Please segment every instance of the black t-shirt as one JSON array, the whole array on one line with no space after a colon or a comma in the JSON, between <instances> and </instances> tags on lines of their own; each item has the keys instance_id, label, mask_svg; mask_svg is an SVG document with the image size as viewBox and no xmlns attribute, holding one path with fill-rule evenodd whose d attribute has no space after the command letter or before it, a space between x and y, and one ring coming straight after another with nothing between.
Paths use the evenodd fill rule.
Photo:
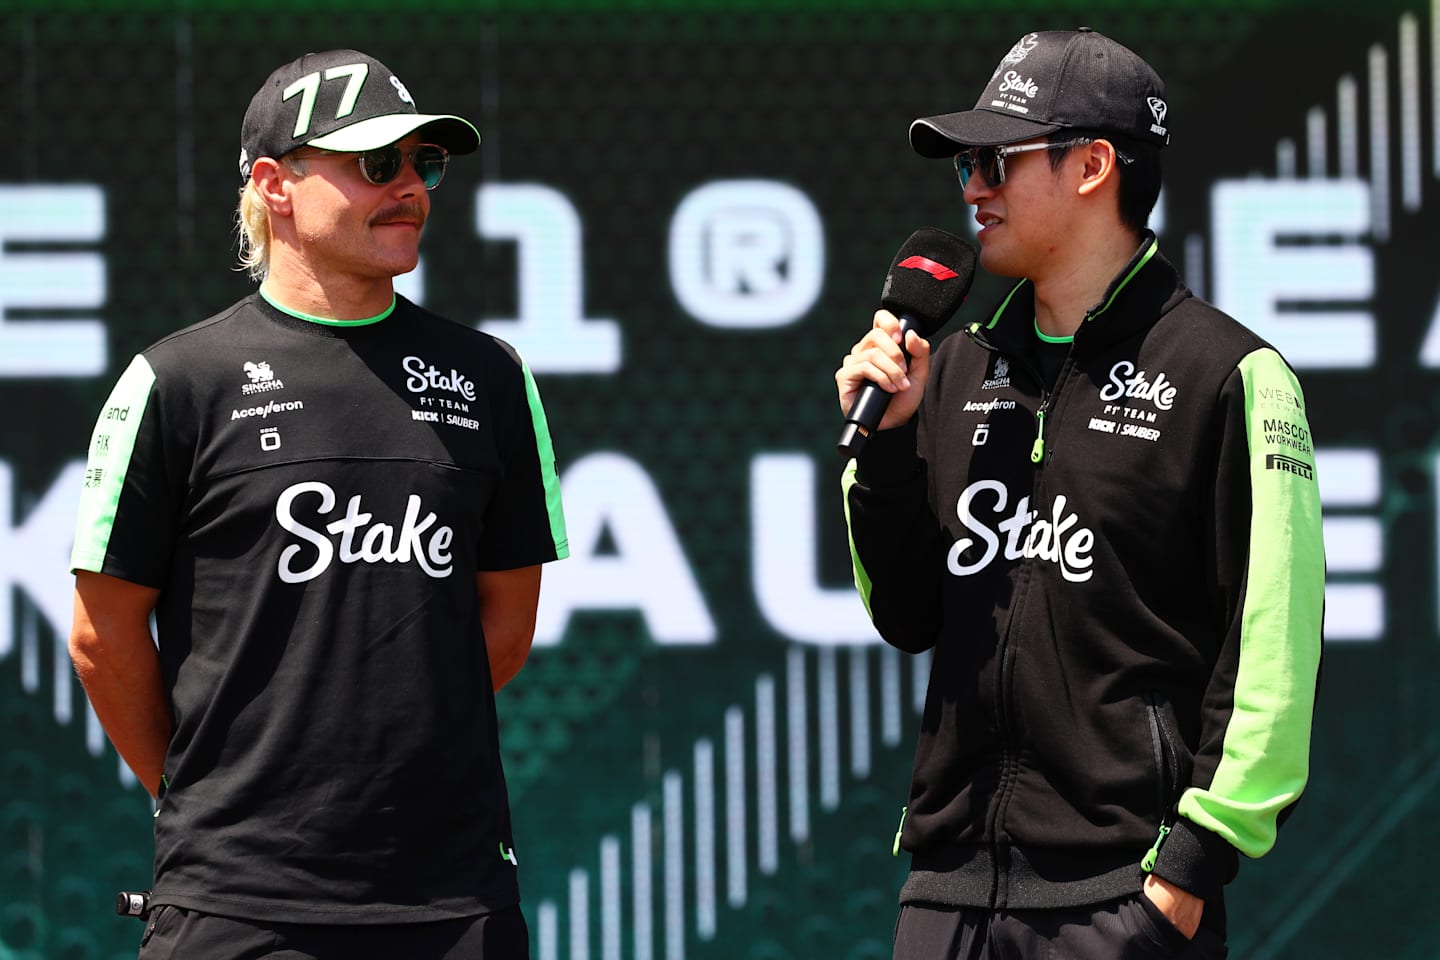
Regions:
<instances>
[{"instance_id":1,"label":"black t-shirt","mask_svg":"<svg viewBox=\"0 0 1440 960\"><path fill-rule=\"evenodd\" d=\"M156 615L160 658L176 721L156 821L155 902L256 919L321 923L412 922L478 914L518 902L510 819L474 573L540 564L568 554L553 455L542 406L527 368L508 345L403 301L373 322L334 324L289 315L257 295L147 348L126 370L102 413L92 443L72 565L161 589Z\"/></svg>"},{"instance_id":2,"label":"black t-shirt","mask_svg":"<svg viewBox=\"0 0 1440 960\"><path fill-rule=\"evenodd\" d=\"M1040 334L1037 326L1033 347L1035 358L1040 369L1046 390L1053 389L1065 360L1069 354L1074 337L1056 338L1048 338Z\"/></svg>"}]
</instances>

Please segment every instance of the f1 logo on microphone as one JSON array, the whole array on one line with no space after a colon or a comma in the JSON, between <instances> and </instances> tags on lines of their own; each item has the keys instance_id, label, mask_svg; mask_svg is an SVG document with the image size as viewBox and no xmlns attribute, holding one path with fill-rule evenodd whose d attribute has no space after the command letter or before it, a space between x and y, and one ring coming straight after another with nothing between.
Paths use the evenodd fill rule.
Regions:
<instances>
[{"instance_id":1,"label":"f1 logo on microphone","mask_svg":"<svg viewBox=\"0 0 1440 960\"><path fill-rule=\"evenodd\" d=\"M914 255L897 264L897 267L920 270L929 274L938 281L943 281L959 276L956 272L945 266L922 256Z\"/></svg>"}]
</instances>

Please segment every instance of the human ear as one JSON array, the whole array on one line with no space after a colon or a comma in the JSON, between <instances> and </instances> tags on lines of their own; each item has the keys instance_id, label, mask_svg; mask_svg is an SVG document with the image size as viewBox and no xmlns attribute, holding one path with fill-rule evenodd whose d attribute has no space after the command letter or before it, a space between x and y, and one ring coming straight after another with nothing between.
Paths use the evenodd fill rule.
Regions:
<instances>
[{"instance_id":1,"label":"human ear","mask_svg":"<svg viewBox=\"0 0 1440 960\"><path fill-rule=\"evenodd\" d=\"M1092 193L1111 181L1114 176L1118 160L1118 153L1114 145L1107 139L1096 139L1083 149L1083 166L1082 179L1077 190L1083 195Z\"/></svg>"},{"instance_id":2,"label":"human ear","mask_svg":"<svg viewBox=\"0 0 1440 960\"><path fill-rule=\"evenodd\" d=\"M254 162L251 172L251 183L272 215L287 216L291 213L292 205L290 193L293 182L293 177L288 169L276 159L268 157L260 157Z\"/></svg>"}]
</instances>

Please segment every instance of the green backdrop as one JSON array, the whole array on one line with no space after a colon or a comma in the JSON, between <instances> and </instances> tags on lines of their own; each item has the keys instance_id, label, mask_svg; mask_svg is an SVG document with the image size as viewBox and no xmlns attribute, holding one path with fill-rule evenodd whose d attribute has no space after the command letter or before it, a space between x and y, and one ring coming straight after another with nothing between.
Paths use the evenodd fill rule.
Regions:
<instances>
[{"instance_id":1,"label":"green backdrop","mask_svg":"<svg viewBox=\"0 0 1440 960\"><path fill-rule=\"evenodd\" d=\"M1269 858L1245 866L1231 890L1232 956L1250 958L1440 957L1430 869L1440 841L1437 446L1440 364L1435 258L1440 167L1435 8L1424 3L1206 2L624 2L25 2L0 2L0 410L0 960L133 957L141 925L111 915L114 891L148 885L150 804L103 740L63 654L69 618L68 546L85 445L100 403L132 354L168 331L210 315L250 289L232 266L238 125L250 95L271 68L307 50L358 46L392 66L425 111L457 112L478 122L482 152L456 160L437 194L419 269L401 288L442 314L491 327L519 346L539 378L559 455L575 556L548 571L538 649L499 702L525 900L537 958L887 958L903 860L890 857L927 664L878 646L851 594L839 498L833 367L867 324L894 249L922 224L964 233L972 223L947 164L918 159L905 140L911 118L970 106L999 58L1024 31L1090 25L1134 47L1165 76L1173 137L1156 231L1195 288L1271 338L1301 370L1319 454L1329 560L1326 656L1309 792ZM1005 286L982 276L964 310L983 311Z\"/></svg>"}]
</instances>

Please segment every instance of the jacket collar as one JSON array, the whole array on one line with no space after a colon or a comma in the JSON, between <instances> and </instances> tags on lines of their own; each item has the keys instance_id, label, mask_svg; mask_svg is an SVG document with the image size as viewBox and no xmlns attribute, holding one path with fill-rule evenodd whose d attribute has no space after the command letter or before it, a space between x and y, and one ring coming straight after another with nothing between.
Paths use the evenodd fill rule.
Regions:
<instances>
[{"instance_id":1,"label":"jacket collar","mask_svg":"<svg viewBox=\"0 0 1440 960\"><path fill-rule=\"evenodd\" d=\"M1180 283L1176 269L1159 252L1158 241L1153 232L1146 230L1134 256L1113 278L1101 300L1088 310L1075 339L1077 349L1099 347L1141 331L1154 324L1160 316L1191 293ZM965 329L971 336L1005 352L1023 355L1030 352L1034 335L1034 290L1031 281L1021 280L1001 302L988 322L974 322Z\"/></svg>"}]
</instances>

